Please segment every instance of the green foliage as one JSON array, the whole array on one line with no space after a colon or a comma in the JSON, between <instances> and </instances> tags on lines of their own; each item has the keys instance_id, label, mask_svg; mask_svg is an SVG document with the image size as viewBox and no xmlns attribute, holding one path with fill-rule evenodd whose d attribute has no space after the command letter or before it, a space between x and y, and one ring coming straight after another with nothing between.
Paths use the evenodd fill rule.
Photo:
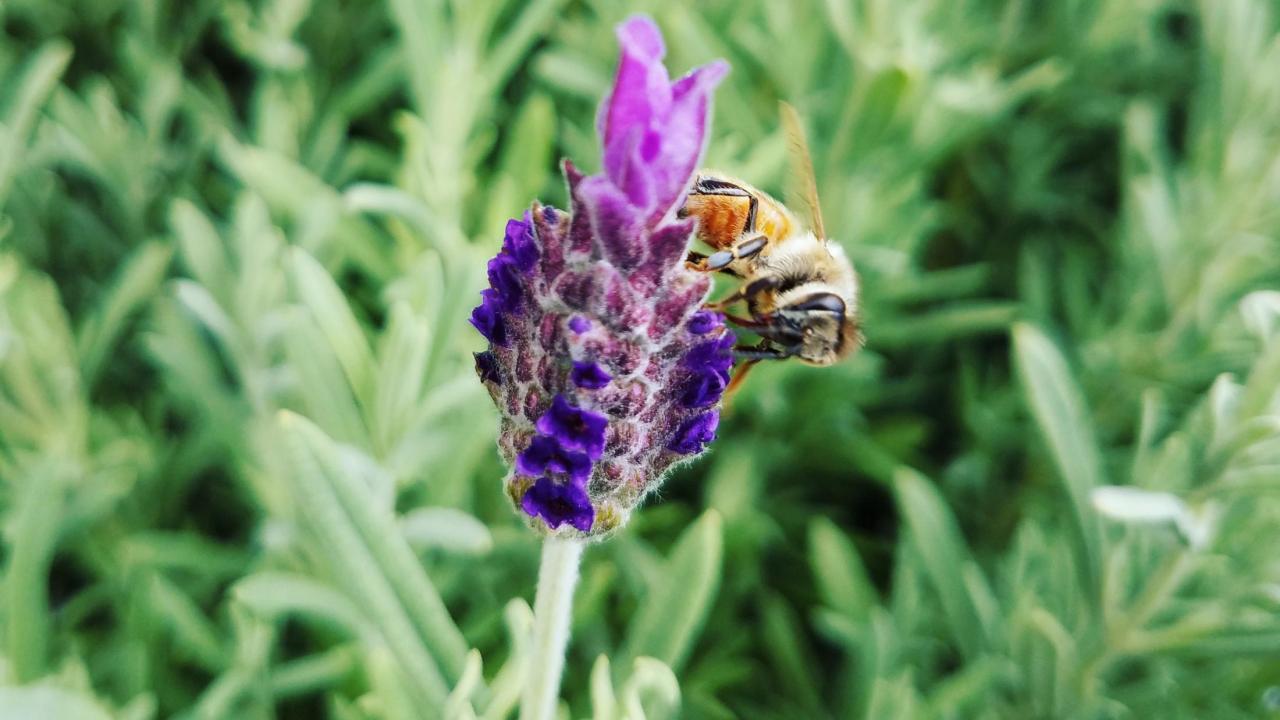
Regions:
<instances>
[{"instance_id":1,"label":"green foliage","mask_svg":"<svg viewBox=\"0 0 1280 720\"><path fill-rule=\"evenodd\" d=\"M1280 12L1268 0L642 2L629 9L579 0L351 3L304 0L12 0L0 8L0 718L513 718L526 668L538 547L502 495L491 406L470 365L479 340L464 323L505 222L535 198L564 206L559 157L595 167L594 110L615 62L611 27L633 9L652 13L666 32L676 69L725 56L735 69L719 93L708 162L781 194L787 161L775 101L788 99L806 118L828 225L862 271L867 348L841 367L761 366L734 401L711 458L677 473L623 535L586 552L563 691L571 718L1259 718L1279 714L1280 578L1273 551L1280 533L1280 73Z\"/></svg>"}]
</instances>

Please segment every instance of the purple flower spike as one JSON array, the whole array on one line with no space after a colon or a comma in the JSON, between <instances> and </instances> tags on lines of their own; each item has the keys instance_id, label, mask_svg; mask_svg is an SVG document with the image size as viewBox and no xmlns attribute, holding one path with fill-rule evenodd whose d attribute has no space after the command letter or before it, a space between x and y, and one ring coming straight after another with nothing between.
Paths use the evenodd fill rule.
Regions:
<instances>
[{"instance_id":1,"label":"purple flower spike","mask_svg":"<svg viewBox=\"0 0 1280 720\"><path fill-rule=\"evenodd\" d=\"M532 517L541 517L550 529L555 530L563 524L567 524L584 533L589 532L594 522L595 510L586 491L575 485L560 485L544 477L539 479L526 491L521 500L521 508Z\"/></svg>"},{"instance_id":2,"label":"purple flower spike","mask_svg":"<svg viewBox=\"0 0 1280 720\"><path fill-rule=\"evenodd\" d=\"M571 373L571 380L577 387L585 389L599 389L605 387L613 377L595 362L584 362L574 361Z\"/></svg>"},{"instance_id":3,"label":"purple flower spike","mask_svg":"<svg viewBox=\"0 0 1280 720\"><path fill-rule=\"evenodd\" d=\"M721 61L706 65L673 82L661 61L666 49L653 21L636 16L618 28L621 54L613 87L597 116L604 172L586 177L567 160L562 163L572 205L565 212L538 204L505 227L501 249L487 267L490 284L470 321L490 343L476 358L476 369L500 413L499 450L509 469L504 483L509 496L534 530L563 537L602 538L619 529L670 469L699 455L714 437L719 404L730 375L735 340L717 313L701 309L712 286L708 275L686 268L684 260L696 223L675 217L698 167L707 135L712 91L728 69Z\"/></svg>"},{"instance_id":4,"label":"purple flower spike","mask_svg":"<svg viewBox=\"0 0 1280 720\"><path fill-rule=\"evenodd\" d=\"M539 432L555 438L563 447L584 451L593 460L598 459L603 452L607 419L602 415L570 405L563 395L557 395L554 400L550 409L539 418L536 425Z\"/></svg>"},{"instance_id":5,"label":"purple flower spike","mask_svg":"<svg viewBox=\"0 0 1280 720\"><path fill-rule=\"evenodd\" d=\"M589 478L592 463L590 458L585 454L566 450L553 438L545 436L537 436L531 442L528 448L517 457L516 468L522 474L533 477L539 476L549 472L566 475L576 483L583 484Z\"/></svg>"},{"instance_id":6,"label":"purple flower spike","mask_svg":"<svg viewBox=\"0 0 1280 720\"><path fill-rule=\"evenodd\" d=\"M622 52L613 90L604 105L598 120L598 130L603 139L605 175L650 221L660 218L682 198L702 152L706 137L711 93L728 72L728 63L717 61L696 69L672 84L662 60L665 55L665 47L660 31L650 18L633 15L616 30Z\"/></svg>"}]
</instances>

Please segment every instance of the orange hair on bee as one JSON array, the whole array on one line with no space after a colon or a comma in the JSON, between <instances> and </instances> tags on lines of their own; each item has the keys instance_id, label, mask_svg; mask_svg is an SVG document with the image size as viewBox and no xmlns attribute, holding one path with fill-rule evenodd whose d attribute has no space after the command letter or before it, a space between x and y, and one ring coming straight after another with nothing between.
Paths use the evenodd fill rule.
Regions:
<instances>
[{"instance_id":1,"label":"orange hair on bee","mask_svg":"<svg viewBox=\"0 0 1280 720\"><path fill-rule=\"evenodd\" d=\"M700 240L715 249L726 249L733 246L738 239L746 223L751 199L744 196L690 194L682 211L682 215L698 219L697 235Z\"/></svg>"}]
</instances>

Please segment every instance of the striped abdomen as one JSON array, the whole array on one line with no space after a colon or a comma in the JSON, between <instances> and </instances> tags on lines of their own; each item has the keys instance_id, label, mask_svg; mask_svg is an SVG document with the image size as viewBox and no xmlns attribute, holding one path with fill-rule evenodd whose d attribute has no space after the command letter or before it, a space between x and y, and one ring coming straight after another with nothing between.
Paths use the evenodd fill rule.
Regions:
<instances>
[{"instance_id":1,"label":"striped abdomen","mask_svg":"<svg viewBox=\"0 0 1280 720\"><path fill-rule=\"evenodd\" d=\"M788 236L796 229L794 219L783 206L768 195L740 181L714 176L703 175L698 178L680 214L699 219L697 233L700 240L717 249L726 249L734 245L748 229L751 218L753 197L755 202L753 235L763 234L773 242Z\"/></svg>"}]
</instances>

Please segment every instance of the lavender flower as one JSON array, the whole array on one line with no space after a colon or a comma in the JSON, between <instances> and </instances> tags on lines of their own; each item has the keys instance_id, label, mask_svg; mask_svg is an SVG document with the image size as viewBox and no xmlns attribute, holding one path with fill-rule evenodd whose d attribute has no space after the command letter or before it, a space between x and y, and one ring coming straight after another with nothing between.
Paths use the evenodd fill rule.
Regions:
<instances>
[{"instance_id":1,"label":"lavender flower","mask_svg":"<svg viewBox=\"0 0 1280 720\"><path fill-rule=\"evenodd\" d=\"M665 51L661 35L651 20L634 16L617 29L622 54L612 92L602 105L597 124L603 148L603 174L584 176L567 161L563 163L572 205L570 214L540 205L508 223L500 253L487 265L490 284L470 321L489 342L489 350L476 354L476 370L502 415L498 446L511 471L505 481L508 494L533 527L564 536L599 537L618 529L674 464L694 458L715 438L720 400L729 377L734 339L717 314L700 309L711 287L708 277L683 267L694 221L675 219L701 157L706 138L712 91L728 70L722 61L703 66L672 82L662 62Z\"/></svg>"}]
</instances>

